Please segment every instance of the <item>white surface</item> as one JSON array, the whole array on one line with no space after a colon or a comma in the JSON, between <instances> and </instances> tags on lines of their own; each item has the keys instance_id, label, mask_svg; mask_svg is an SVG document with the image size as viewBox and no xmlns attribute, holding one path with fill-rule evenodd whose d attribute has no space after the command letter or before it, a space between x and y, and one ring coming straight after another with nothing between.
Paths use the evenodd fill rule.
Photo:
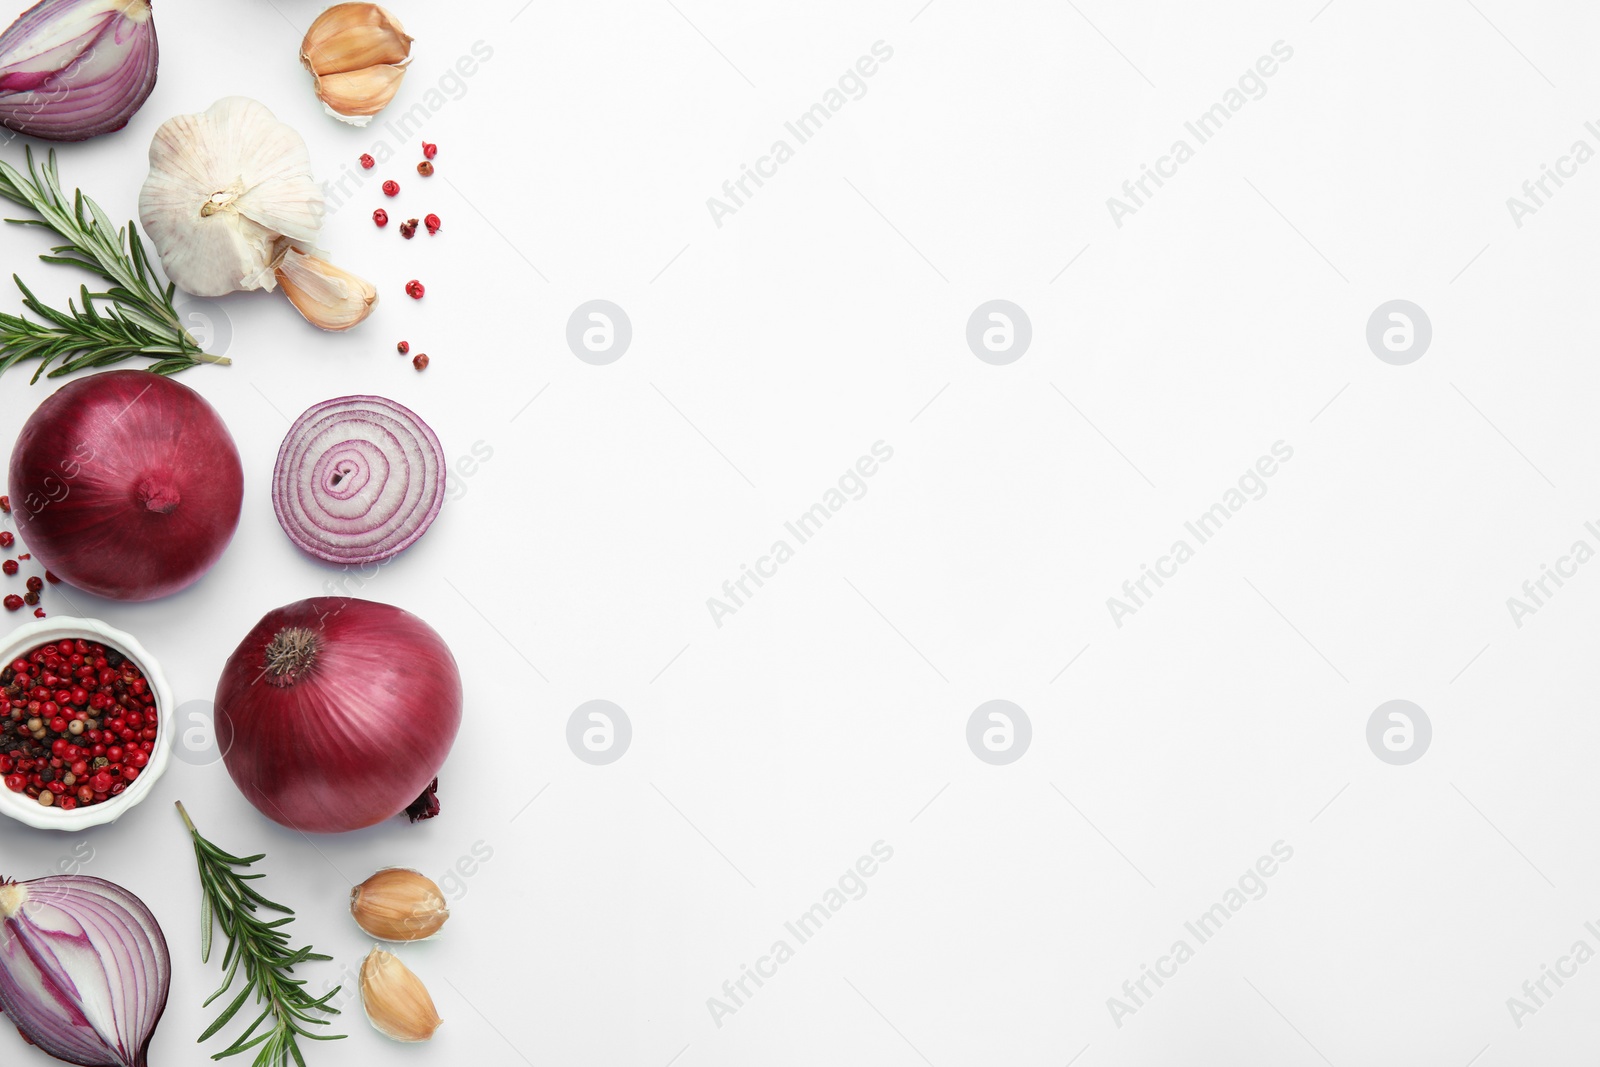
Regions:
<instances>
[{"instance_id":1,"label":"white surface","mask_svg":"<svg viewBox=\"0 0 1600 1067\"><path fill-rule=\"evenodd\" d=\"M318 987L367 947L344 913L346 889L380 866L407 864L436 875L486 849L441 940L404 951L448 1020L431 1048L393 1048L350 1013L343 1047L308 1049L312 1063L977 1064L1478 1064L1582 1062L1600 1040L1600 964L1588 964L1518 1029L1505 1004L1600 918L1600 856L1592 843L1600 570L1587 566L1519 630L1504 603L1597 519L1592 306L1600 164L1587 165L1519 229L1504 203L1599 118L1598 13L1574 3L1012 3L537 3L395 4L420 43L394 115L413 105L480 39L494 54L426 124L440 173L418 179L414 137L342 128L322 115L293 56L313 2L161 0L162 81L128 131L61 154L65 175L129 218L155 126L231 92L255 95L304 132L326 176L387 141L400 155L329 221L325 246L380 286L383 305L351 336L319 336L273 295L228 299L234 368L185 374L228 418L246 462L246 509L235 545L200 587L155 605L78 604L146 641L183 701L208 699L226 653L267 608L322 591L332 573L295 552L273 522L267 478L288 417L335 394L381 392L422 412L454 457L494 450L425 539L361 590L429 618L465 664L469 721L444 775L441 819L311 842L259 818L216 766L175 765L150 803L93 834L87 869L140 891L165 924L179 969L153 1061L194 1064L217 967L197 962L197 892L175 799L225 848L268 852L266 889L300 909L296 932L340 959L307 974ZM1122 629L1104 603L1281 439L1294 459ZM894 458L721 629L704 604L881 439ZM1280 39L1295 50L1266 86L1120 230L1105 204ZM841 912L720 1029L706 1005L880 839L895 852ZM705 204L882 39L895 53L830 123L719 229ZM1114 1025L1106 1004L1281 839L1294 856L1137 1014ZM1014 365L980 363L963 339L968 315L997 296L1028 310L1034 344ZM598 297L627 308L633 346L609 367L579 362L563 341L572 309ZM967 750L967 716L992 697L1026 708L1035 736L1021 761L993 768ZM580 763L563 740L570 712L600 697L628 710L633 747L609 767ZM1427 309L1435 340L1412 366L1380 363L1363 338L1373 308L1400 297ZM1435 739L1412 766L1380 763L1363 737L1372 709L1395 697L1427 709ZM6 823L0 837L7 874L43 874L69 843ZM64 299L80 279L32 261L42 236L8 229L3 264ZM437 210L446 232L406 243L367 220L380 204L397 220ZM6 375L0 440L9 440L43 392ZM434 360L421 376L392 352L401 337ZM0 1059L39 1059L0 1033Z\"/></svg>"}]
</instances>

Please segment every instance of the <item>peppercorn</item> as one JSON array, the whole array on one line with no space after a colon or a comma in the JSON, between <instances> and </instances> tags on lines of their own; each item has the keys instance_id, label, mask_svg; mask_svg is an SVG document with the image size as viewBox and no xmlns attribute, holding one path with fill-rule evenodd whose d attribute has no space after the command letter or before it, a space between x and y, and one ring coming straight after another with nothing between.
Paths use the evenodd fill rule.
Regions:
<instances>
[{"instance_id":1,"label":"peppercorn","mask_svg":"<svg viewBox=\"0 0 1600 1067\"><path fill-rule=\"evenodd\" d=\"M424 353L420 353L413 358L413 365L417 371L423 371L429 364L429 356Z\"/></svg>"},{"instance_id":2,"label":"peppercorn","mask_svg":"<svg viewBox=\"0 0 1600 1067\"><path fill-rule=\"evenodd\" d=\"M0 683L11 706L9 718L0 704L0 781L8 789L38 800L49 794L63 809L103 802L122 793L147 767L158 734L156 701L138 667L113 650L78 639L43 645L0 669ZM112 720L102 732L100 719L78 718L82 706L111 709ZM120 673L108 667L113 656L122 666Z\"/></svg>"}]
</instances>

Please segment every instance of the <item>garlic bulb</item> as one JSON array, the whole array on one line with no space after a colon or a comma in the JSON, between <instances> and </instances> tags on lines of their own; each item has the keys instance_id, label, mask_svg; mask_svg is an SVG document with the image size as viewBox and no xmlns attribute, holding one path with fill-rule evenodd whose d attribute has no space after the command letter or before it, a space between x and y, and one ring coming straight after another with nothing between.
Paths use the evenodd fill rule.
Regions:
<instances>
[{"instance_id":1,"label":"garlic bulb","mask_svg":"<svg viewBox=\"0 0 1600 1067\"><path fill-rule=\"evenodd\" d=\"M302 41L300 56L302 64L313 74L315 92L330 115L355 126L364 126L395 97L410 59L411 36L406 35L400 22L384 8L372 3L339 3L323 12L314 22Z\"/></svg>"},{"instance_id":2,"label":"garlic bulb","mask_svg":"<svg viewBox=\"0 0 1600 1067\"><path fill-rule=\"evenodd\" d=\"M159 128L149 149L150 172L139 198L139 219L156 249L165 273L178 287L197 296L214 297L243 289L274 288L279 238L313 245L321 227L324 194L312 177L309 153L301 136L254 99L229 96L202 113L171 118Z\"/></svg>"},{"instance_id":3,"label":"garlic bulb","mask_svg":"<svg viewBox=\"0 0 1600 1067\"><path fill-rule=\"evenodd\" d=\"M378 299L373 285L319 257L314 248L324 213L323 192L312 176L307 144L293 128L278 121L266 107L246 97L221 99L204 113L171 118L158 129L149 153L151 170L140 195L140 219L168 276L178 287L197 296L214 297L237 291L281 287L306 320L325 330L347 330L365 319Z\"/></svg>"}]
</instances>

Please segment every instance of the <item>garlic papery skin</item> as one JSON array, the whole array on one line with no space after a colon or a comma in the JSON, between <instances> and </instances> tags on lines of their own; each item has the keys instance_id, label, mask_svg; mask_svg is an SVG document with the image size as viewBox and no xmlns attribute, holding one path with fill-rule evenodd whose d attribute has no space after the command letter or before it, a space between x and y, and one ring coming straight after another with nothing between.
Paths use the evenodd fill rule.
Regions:
<instances>
[{"instance_id":1,"label":"garlic papery skin","mask_svg":"<svg viewBox=\"0 0 1600 1067\"><path fill-rule=\"evenodd\" d=\"M388 868L377 872L351 891L351 912L358 926L370 936L389 942L408 942L431 939L437 935L449 917L449 909L438 885L418 871L402 868Z\"/></svg>"},{"instance_id":2,"label":"garlic papery skin","mask_svg":"<svg viewBox=\"0 0 1600 1067\"><path fill-rule=\"evenodd\" d=\"M373 3L341 3L327 9L315 20L302 41L300 61L313 75L315 92L330 115L353 125L364 126L391 101L397 92L410 59L411 38L394 15Z\"/></svg>"},{"instance_id":3,"label":"garlic papery skin","mask_svg":"<svg viewBox=\"0 0 1600 1067\"><path fill-rule=\"evenodd\" d=\"M360 987L363 1005L370 1023L381 1033L394 1040L409 1043L423 1042L431 1039L442 1021L425 986L395 955L375 947L363 963L360 972Z\"/></svg>"},{"instance_id":4,"label":"garlic papery skin","mask_svg":"<svg viewBox=\"0 0 1600 1067\"><path fill-rule=\"evenodd\" d=\"M263 104L241 96L221 99L205 112L171 118L158 129L149 151L150 173L140 194L139 219L156 249L165 273L178 287L197 296L214 297L243 289L274 288L277 279L273 266L283 237L311 247L320 229L324 211L323 191L313 178L307 144L293 128L277 120Z\"/></svg>"},{"instance_id":5,"label":"garlic papery skin","mask_svg":"<svg viewBox=\"0 0 1600 1067\"><path fill-rule=\"evenodd\" d=\"M123 128L149 96L156 82L159 49L149 0L41 0L0 35L0 126L37 138L58 141L78 141Z\"/></svg>"},{"instance_id":6,"label":"garlic papery skin","mask_svg":"<svg viewBox=\"0 0 1600 1067\"><path fill-rule=\"evenodd\" d=\"M295 307L310 323L324 330L338 332L353 328L368 316L378 300L376 289L369 282L322 259L289 246L283 253L275 268L276 280Z\"/></svg>"}]
</instances>

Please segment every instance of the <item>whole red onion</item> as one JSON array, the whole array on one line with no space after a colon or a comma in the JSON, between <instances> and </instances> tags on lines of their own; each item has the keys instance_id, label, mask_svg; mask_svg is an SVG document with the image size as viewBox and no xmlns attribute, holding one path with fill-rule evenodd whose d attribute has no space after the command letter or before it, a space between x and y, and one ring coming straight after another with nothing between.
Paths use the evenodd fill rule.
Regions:
<instances>
[{"instance_id":1,"label":"whole red onion","mask_svg":"<svg viewBox=\"0 0 1600 1067\"><path fill-rule=\"evenodd\" d=\"M142 371L119 369L72 381L47 398L24 424L9 461L9 493L19 532L35 556L66 582L92 593L117 600L143 601L171 594L198 580L220 557L238 525L243 495L243 473L237 447L217 412L197 392L169 378Z\"/></svg>"},{"instance_id":2,"label":"whole red onion","mask_svg":"<svg viewBox=\"0 0 1600 1067\"><path fill-rule=\"evenodd\" d=\"M409 810L414 821L438 813L432 790L460 726L464 698L455 659L437 632L415 615L390 605L346 597L317 597L270 611L249 633L224 666L215 697L215 729L226 767L238 788L257 809L278 823L307 832L343 832L369 826Z\"/></svg>"}]
</instances>

